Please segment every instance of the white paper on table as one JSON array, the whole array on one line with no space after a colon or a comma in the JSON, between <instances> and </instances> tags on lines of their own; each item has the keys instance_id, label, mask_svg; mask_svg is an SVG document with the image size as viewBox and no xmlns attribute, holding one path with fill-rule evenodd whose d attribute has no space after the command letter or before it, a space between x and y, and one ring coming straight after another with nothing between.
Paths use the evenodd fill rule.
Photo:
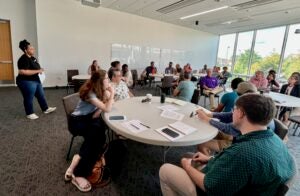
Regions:
<instances>
[{"instance_id":1,"label":"white paper on table","mask_svg":"<svg viewBox=\"0 0 300 196\"><path fill-rule=\"evenodd\" d=\"M174 111L167 110L163 110L162 114L161 112L161 117L167 118L169 119L178 120L178 121L183 119L184 115L176 112Z\"/></svg>"},{"instance_id":2,"label":"white paper on table","mask_svg":"<svg viewBox=\"0 0 300 196\"><path fill-rule=\"evenodd\" d=\"M168 139L172 141L178 140L179 139L185 136L181 133L169 127L165 126L157 129L154 130L156 131ZM178 136L174 138L175 137L172 137L167 134L161 131L166 128L167 128L177 133L178 135Z\"/></svg>"},{"instance_id":3,"label":"white paper on table","mask_svg":"<svg viewBox=\"0 0 300 196\"><path fill-rule=\"evenodd\" d=\"M184 123L180 121L178 121L176 122L168 125L171 127L185 135L191 134L193 132L197 130L197 129Z\"/></svg>"},{"instance_id":4,"label":"white paper on table","mask_svg":"<svg viewBox=\"0 0 300 196\"><path fill-rule=\"evenodd\" d=\"M181 100L171 99L166 99L166 102L169 103L175 104L181 106L187 105L186 104L186 102Z\"/></svg>"},{"instance_id":5,"label":"white paper on table","mask_svg":"<svg viewBox=\"0 0 300 196\"><path fill-rule=\"evenodd\" d=\"M137 133L139 133L148 129L148 128L144 126L141 122L142 121L136 120L130 120L132 121L123 122L121 125L126 128L132 132Z\"/></svg>"},{"instance_id":6,"label":"white paper on table","mask_svg":"<svg viewBox=\"0 0 300 196\"><path fill-rule=\"evenodd\" d=\"M38 75L41 83L43 83L44 82L46 77L44 72L43 72L39 74Z\"/></svg>"},{"instance_id":7,"label":"white paper on table","mask_svg":"<svg viewBox=\"0 0 300 196\"><path fill-rule=\"evenodd\" d=\"M158 106L159 109L163 110L167 110L176 111L180 109L172 105L165 105L163 106Z\"/></svg>"}]
</instances>

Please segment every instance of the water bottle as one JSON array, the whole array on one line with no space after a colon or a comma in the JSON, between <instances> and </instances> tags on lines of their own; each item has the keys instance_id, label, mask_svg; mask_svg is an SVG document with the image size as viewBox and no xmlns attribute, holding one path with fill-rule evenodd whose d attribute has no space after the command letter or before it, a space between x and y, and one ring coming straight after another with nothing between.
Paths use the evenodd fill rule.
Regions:
<instances>
[{"instance_id":1,"label":"water bottle","mask_svg":"<svg viewBox=\"0 0 300 196\"><path fill-rule=\"evenodd\" d=\"M160 102L163 103L165 103L165 94L162 93L161 96Z\"/></svg>"}]
</instances>

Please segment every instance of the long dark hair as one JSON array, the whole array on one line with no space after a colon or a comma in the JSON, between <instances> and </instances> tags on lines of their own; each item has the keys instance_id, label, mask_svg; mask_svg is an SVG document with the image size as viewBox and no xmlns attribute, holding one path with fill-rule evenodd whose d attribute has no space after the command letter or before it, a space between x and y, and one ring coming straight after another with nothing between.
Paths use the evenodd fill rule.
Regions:
<instances>
[{"instance_id":1,"label":"long dark hair","mask_svg":"<svg viewBox=\"0 0 300 196\"><path fill-rule=\"evenodd\" d=\"M80 97L82 100L86 100L89 98L89 94L91 91L95 93L98 99L99 99L102 101L104 101L104 96L105 90L103 87L103 82L105 78L106 74L106 71L104 70L100 70L92 73L91 79L87 80L80 89L79 92Z\"/></svg>"},{"instance_id":2,"label":"long dark hair","mask_svg":"<svg viewBox=\"0 0 300 196\"><path fill-rule=\"evenodd\" d=\"M122 76L126 76L124 75L126 74L128 70L125 69L129 67L128 66L127 64L123 64L122 67Z\"/></svg>"},{"instance_id":3,"label":"long dark hair","mask_svg":"<svg viewBox=\"0 0 300 196\"><path fill-rule=\"evenodd\" d=\"M97 65L94 64L98 61L97 60L93 60L91 67L91 73L95 72L97 69Z\"/></svg>"}]
</instances>

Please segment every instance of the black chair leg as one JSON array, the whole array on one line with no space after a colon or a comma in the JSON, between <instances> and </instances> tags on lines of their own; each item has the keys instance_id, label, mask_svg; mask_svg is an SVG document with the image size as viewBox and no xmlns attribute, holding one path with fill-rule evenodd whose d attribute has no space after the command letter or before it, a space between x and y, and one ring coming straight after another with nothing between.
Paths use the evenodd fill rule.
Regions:
<instances>
[{"instance_id":1,"label":"black chair leg","mask_svg":"<svg viewBox=\"0 0 300 196\"><path fill-rule=\"evenodd\" d=\"M70 153L73 143L75 136L72 136L69 148L66 159L68 162L70 154Z\"/></svg>"}]
</instances>

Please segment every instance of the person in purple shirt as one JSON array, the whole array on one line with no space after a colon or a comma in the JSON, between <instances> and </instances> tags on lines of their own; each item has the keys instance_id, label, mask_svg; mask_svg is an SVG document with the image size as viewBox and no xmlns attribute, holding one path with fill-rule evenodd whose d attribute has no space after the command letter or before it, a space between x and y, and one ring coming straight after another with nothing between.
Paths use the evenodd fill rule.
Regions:
<instances>
[{"instance_id":1,"label":"person in purple shirt","mask_svg":"<svg viewBox=\"0 0 300 196\"><path fill-rule=\"evenodd\" d=\"M207 76L200 78L200 79L199 83L202 89L203 89L203 93L209 96L210 103L211 109L212 110L214 110L215 109L214 98L215 95L223 91L223 88L218 86L218 80L217 78L212 76L212 71L211 69L207 69Z\"/></svg>"}]
</instances>

